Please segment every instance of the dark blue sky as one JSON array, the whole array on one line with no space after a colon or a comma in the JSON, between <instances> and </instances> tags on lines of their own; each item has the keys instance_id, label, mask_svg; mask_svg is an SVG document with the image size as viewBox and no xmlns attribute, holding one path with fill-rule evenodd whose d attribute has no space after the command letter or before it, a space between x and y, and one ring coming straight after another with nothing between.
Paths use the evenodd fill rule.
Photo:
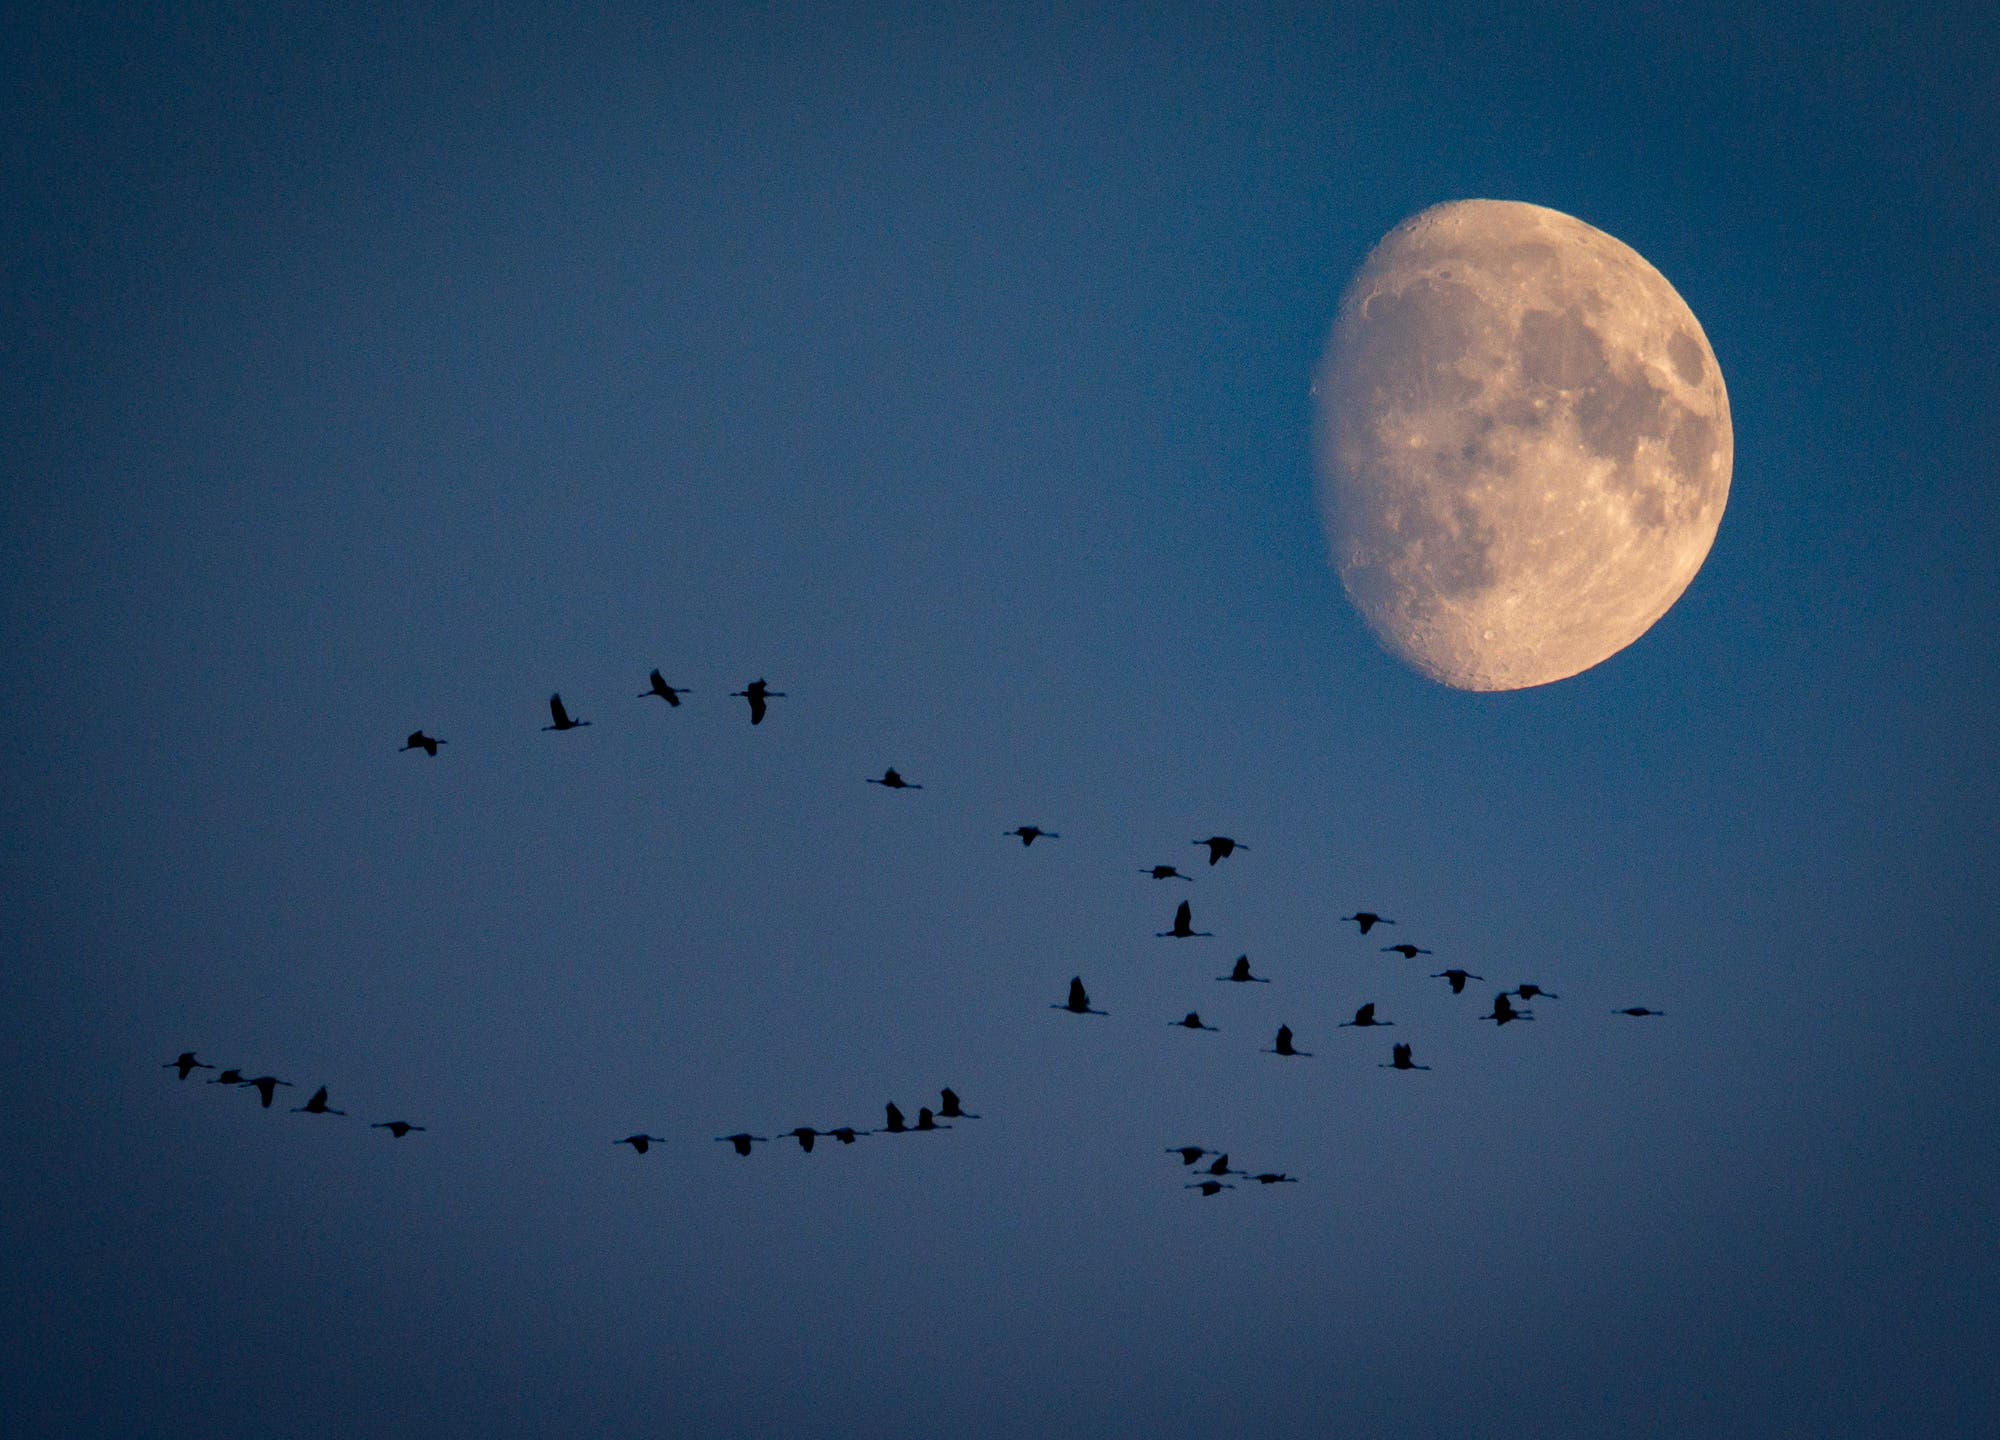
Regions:
<instances>
[{"instance_id":1,"label":"dark blue sky","mask_svg":"<svg viewBox=\"0 0 2000 1440\"><path fill-rule=\"evenodd\" d=\"M1700 4L1653 8L1093 9L435 8L426 19L228 6L15 12L7 22L0 239L0 507L10 724L0 733L0 1005L10 1020L0 1132L0 1411L9 1435L1886 1435L1986 1433L1996 1425L1995 555L2000 27L1987 7L1764 18ZM1732 499L1708 565L1651 634L1576 680L1499 697L1439 689L1379 651L1330 574L1313 497L1310 383L1342 286L1379 236L1425 205L1478 195L1553 205L1630 243L1700 317L1728 379L1737 447ZM950 1084L985 1118L941 1135L734 1157L712 1135L878 1121ZM183 1048L331 1090L347 1120L294 1116L158 1068ZM1200 1200L1164 1147L1185 1142L1304 1179ZM1528 1026L1479 1025L1493 988L1529 979L1559 992ZM789 694L756 731L727 692L760 674ZM695 691L679 711L634 699L652 665ZM1154 940L1184 892L1213 940ZM1220 830L1252 848L1211 871L1186 841ZM1400 1025L1387 1037L1334 1027L1367 999ZM1048 1010L1080 972L1107 1019ZM552 688L593 728L541 734ZM1391 1037L1412 1041L1430 1074L1381 1071ZM1402 922L1364 941L1337 918L1365 906ZM452 742L435 761L394 749L418 725ZM860 782L893 763L927 788L895 795ZM1245 950L1271 987L1211 983ZM1258 1055L1284 1020L1314 1060ZM1025 852L1000 832L1031 820L1064 836ZM1455 1000L1430 965L1491 977ZM609 1143L641 1128L669 1139L641 1158ZM400 1116L431 1128L400 1142L363 1125ZM1195 869L1193 887L1145 880L1156 860ZM1221 1034L1166 1028L1196 1006Z\"/></svg>"}]
</instances>

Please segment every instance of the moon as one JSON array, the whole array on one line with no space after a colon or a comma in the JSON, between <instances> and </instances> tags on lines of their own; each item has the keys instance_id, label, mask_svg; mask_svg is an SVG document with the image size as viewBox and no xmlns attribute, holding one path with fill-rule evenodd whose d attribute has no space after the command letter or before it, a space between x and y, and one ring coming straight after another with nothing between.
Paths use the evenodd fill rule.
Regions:
<instances>
[{"instance_id":1,"label":"moon","mask_svg":"<svg viewBox=\"0 0 2000 1440\"><path fill-rule=\"evenodd\" d=\"M1684 300L1654 267L1622 241L1560 211L1512 201L1471 200L1434 206L1402 222L1377 245L1345 292L1318 380L1320 501L1334 561L1350 599L1385 647L1427 676L1460 690L1505 691L1552 683L1592 667L1639 639L1683 594L1710 551L1728 496L1734 442L1723 378L1705 334Z\"/></svg>"}]
</instances>

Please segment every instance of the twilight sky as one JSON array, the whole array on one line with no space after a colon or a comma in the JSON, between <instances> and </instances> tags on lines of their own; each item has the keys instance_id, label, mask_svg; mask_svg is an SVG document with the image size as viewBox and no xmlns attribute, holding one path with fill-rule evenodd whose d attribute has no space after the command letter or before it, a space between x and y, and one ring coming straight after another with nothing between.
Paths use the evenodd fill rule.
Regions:
<instances>
[{"instance_id":1,"label":"twilight sky","mask_svg":"<svg viewBox=\"0 0 2000 1440\"><path fill-rule=\"evenodd\" d=\"M442 7L389 19L376 7L28 7L6 21L0 162L0 591L11 722L1 733L0 1413L18 1436L1888 1435L1989 1433L2000 1421L1995 756L2000 26L1989 8L1824 8L1793 22L1697 2L1667 6L1092 7ZM1602 666L1544 690L1471 696L1425 682L1377 647L1331 574L1313 493L1311 383L1342 286L1383 232L1425 205L1478 195L1554 206L1620 237L1663 271L1701 320L1728 380L1737 451L1730 504L1707 567L1652 633ZM982 1117L943 1134L732 1154L711 1137L912 1116L948 1084ZM1188 1142L1303 1181L1200 1198L1164 1147ZM187 1049L298 1082L275 1106L159 1068ZM1557 992L1527 1025L1480 1025L1494 989L1531 979ZM734 691L761 674L787 695L755 731ZM653 665L693 692L678 711L635 698ZM1187 841L1220 831L1251 847L1213 870ZM1182 897L1214 940L1155 940ZM1052 1012L1077 973L1106 1018ZM542 734L551 689L593 727ZM1450 963L1489 977L1456 999L1427 974ZM346 1119L285 1114L324 1082ZM1399 919L1364 941L1337 919L1361 907ZM417 726L451 741L435 760L395 750ZM1282 1020L1314 1059L1259 1055ZM1245 951L1269 987L1212 982ZM1025 851L1001 832L1032 821L1063 836ZM1335 1028L1371 999L1397 1030ZM1377 1069L1407 1039L1429 1074ZM923 791L862 784L891 764ZM1168 1029L1194 1007L1221 1033Z\"/></svg>"}]
</instances>

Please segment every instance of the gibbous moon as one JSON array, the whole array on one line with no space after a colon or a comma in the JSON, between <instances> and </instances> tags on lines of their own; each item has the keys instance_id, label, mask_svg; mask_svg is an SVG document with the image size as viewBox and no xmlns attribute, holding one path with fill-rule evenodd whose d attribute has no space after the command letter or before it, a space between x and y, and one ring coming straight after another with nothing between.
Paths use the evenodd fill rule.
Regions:
<instances>
[{"instance_id":1,"label":"gibbous moon","mask_svg":"<svg viewBox=\"0 0 2000 1440\"><path fill-rule=\"evenodd\" d=\"M1320 498L1334 560L1349 596L1382 643L1425 675L1456 688L1490 692L1542 685L1580 673L1633 643L1675 603L1708 555L1726 503L1734 451L1727 397L1716 359L1694 314L1663 276L1626 244L1564 213L1524 203L1474 200L1435 206L1401 223L1373 251L1346 290L1318 382Z\"/></svg>"}]
</instances>

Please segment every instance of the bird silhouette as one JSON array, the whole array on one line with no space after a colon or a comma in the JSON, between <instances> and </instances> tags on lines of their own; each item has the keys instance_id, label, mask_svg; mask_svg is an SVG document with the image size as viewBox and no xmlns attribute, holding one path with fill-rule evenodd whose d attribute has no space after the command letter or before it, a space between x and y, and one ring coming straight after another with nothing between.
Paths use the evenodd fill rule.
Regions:
<instances>
[{"instance_id":1,"label":"bird silhouette","mask_svg":"<svg viewBox=\"0 0 2000 1440\"><path fill-rule=\"evenodd\" d=\"M885 1133L896 1134L905 1133L908 1129L903 1115L898 1106L891 1102L886 1105L886 1116L884 1128Z\"/></svg>"},{"instance_id":2,"label":"bird silhouette","mask_svg":"<svg viewBox=\"0 0 2000 1440\"><path fill-rule=\"evenodd\" d=\"M1213 1162L1202 1167L1204 1172L1215 1177L1221 1177L1232 1174L1240 1174L1244 1172L1231 1170L1228 1164L1229 1157L1228 1152L1221 1152Z\"/></svg>"},{"instance_id":3,"label":"bird silhouette","mask_svg":"<svg viewBox=\"0 0 2000 1440\"><path fill-rule=\"evenodd\" d=\"M953 1128L948 1125L938 1125L934 1113L929 1107L920 1107L915 1130L922 1132Z\"/></svg>"},{"instance_id":4,"label":"bird silhouette","mask_svg":"<svg viewBox=\"0 0 2000 1440\"><path fill-rule=\"evenodd\" d=\"M1364 1028L1391 1025L1395 1022L1377 1020L1375 1013L1376 1007L1375 1002L1370 1002L1358 1008L1350 1022L1343 1022L1339 1028L1359 1027Z\"/></svg>"},{"instance_id":5,"label":"bird silhouette","mask_svg":"<svg viewBox=\"0 0 2000 1440\"><path fill-rule=\"evenodd\" d=\"M1150 867L1141 867L1141 873L1149 874L1154 880L1177 878L1192 883L1192 877L1185 876L1173 865L1155 865Z\"/></svg>"},{"instance_id":6,"label":"bird silhouette","mask_svg":"<svg viewBox=\"0 0 2000 1440\"><path fill-rule=\"evenodd\" d=\"M785 1133L787 1137L797 1139L801 1149L807 1153L811 1153L814 1147L815 1138L820 1134L815 1128L807 1126L801 1126Z\"/></svg>"},{"instance_id":7,"label":"bird silhouette","mask_svg":"<svg viewBox=\"0 0 2000 1440\"><path fill-rule=\"evenodd\" d=\"M1281 1025L1277 1031L1274 1047L1263 1051L1286 1057L1298 1057L1311 1058L1313 1052L1305 1052L1296 1049L1293 1044L1293 1033L1287 1025Z\"/></svg>"},{"instance_id":8,"label":"bird silhouette","mask_svg":"<svg viewBox=\"0 0 2000 1440\"><path fill-rule=\"evenodd\" d=\"M328 1092L326 1086L320 1086L304 1106L293 1108L291 1113L328 1114L345 1116L345 1111L331 1108L328 1104Z\"/></svg>"},{"instance_id":9,"label":"bird silhouette","mask_svg":"<svg viewBox=\"0 0 2000 1440\"><path fill-rule=\"evenodd\" d=\"M420 749L433 759L436 755L438 746L449 742L429 736L421 729L410 734L404 746L399 748L399 753Z\"/></svg>"},{"instance_id":10,"label":"bird silhouette","mask_svg":"<svg viewBox=\"0 0 2000 1440\"><path fill-rule=\"evenodd\" d=\"M1412 959L1419 955L1429 955L1434 952L1405 942L1383 948L1382 953L1397 953L1408 959Z\"/></svg>"},{"instance_id":11,"label":"bird silhouette","mask_svg":"<svg viewBox=\"0 0 2000 1440\"><path fill-rule=\"evenodd\" d=\"M1344 921L1352 921L1358 924L1360 934L1367 935L1376 924L1392 924L1396 922L1373 912L1361 911L1349 916L1340 918Z\"/></svg>"},{"instance_id":12,"label":"bird silhouette","mask_svg":"<svg viewBox=\"0 0 2000 1440\"><path fill-rule=\"evenodd\" d=\"M1561 998L1560 996L1547 991L1532 983L1524 983L1516 987L1513 993L1519 998L1525 1001L1530 1000L1538 996L1545 998Z\"/></svg>"},{"instance_id":13,"label":"bird silhouette","mask_svg":"<svg viewBox=\"0 0 2000 1440\"><path fill-rule=\"evenodd\" d=\"M1256 977L1251 973L1248 955L1244 954L1237 958L1230 974L1213 978L1219 981L1239 983L1270 983L1267 977Z\"/></svg>"},{"instance_id":14,"label":"bird silhouette","mask_svg":"<svg viewBox=\"0 0 2000 1440\"><path fill-rule=\"evenodd\" d=\"M1057 832L1050 832L1033 825L1023 825L1004 833L1008 836L1019 836L1024 847L1031 846L1037 838L1062 838Z\"/></svg>"},{"instance_id":15,"label":"bird silhouette","mask_svg":"<svg viewBox=\"0 0 2000 1440\"><path fill-rule=\"evenodd\" d=\"M665 700L670 707L678 707L680 703L679 696L691 692L685 688L672 687L665 681L660 670L654 669L649 673L650 688L636 698L648 698L656 696Z\"/></svg>"},{"instance_id":16,"label":"bird silhouette","mask_svg":"<svg viewBox=\"0 0 2000 1440\"><path fill-rule=\"evenodd\" d=\"M1443 972L1436 972L1429 978L1447 978L1453 994L1462 994L1468 979L1481 980L1485 978L1457 968L1453 968Z\"/></svg>"},{"instance_id":17,"label":"bird silhouette","mask_svg":"<svg viewBox=\"0 0 2000 1440\"><path fill-rule=\"evenodd\" d=\"M282 1085L291 1088L292 1082L280 1080L270 1076L264 1076L243 1080L238 1083L254 1089L260 1094L262 1108L270 1108L273 1101L275 1087Z\"/></svg>"},{"instance_id":18,"label":"bird silhouette","mask_svg":"<svg viewBox=\"0 0 2000 1440\"><path fill-rule=\"evenodd\" d=\"M559 693L555 693L550 696L549 705L553 723L541 728L545 731L565 731L590 725L592 721L572 719L564 706Z\"/></svg>"},{"instance_id":19,"label":"bird silhouette","mask_svg":"<svg viewBox=\"0 0 2000 1440\"><path fill-rule=\"evenodd\" d=\"M1297 1177L1292 1177L1282 1172L1264 1172L1251 1177L1258 1183L1264 1185L1270 1185L1278 1183L1299 1183Z\"/></svg>"},{"instance_id":20,"label":"bird silhouette","mask_svg":"<svg viewBox=\"0 0 2000 1440\"><path fill-rule=\"evenodd\" d=\"M1378 1068L1391 1068L1399 1070L1428 1070L1432 1067L1425 1065L1421 1066L1412 1064L1412 1046L1406 1043L1397 1043L1392 1046L1392 1061L1385 1065L1379 1065Z\"/></svg>"},{"instance_id":21,"label":"bird silhouette","mask_svg":"<svg viewBox=\"0 0 2000 1440\"><path fill-rule=\"evenodd\" d=\"M866 782L892 789L918 789L925 788L920 784L914 784L905 780L894 767L887 769L880 779L869 778Z\"/></svg>"},{"instance_id":22,"label":"bird silhouette","mask_svg":"<svg viewBox=\"0 0 2000 1440\"><path fill-rule=\"evenodd\" d=\"M240 1086L250 1083L241 1070L236 1068L220 1070L219 1075L207 1083L236 1086Z\"/></svg>"},{"instance_id":23,"label":"bird silhouette","mask_svg":"<svg viewBox=\"0 0 2000 1440\"><path fill-rule=\"evenodd\" d=\"M1233 1185L1213 1180L1208 1180L1197 1182L1192 1182L1183 1188L1198 1189L1205 1197L1211 1197L1223 1190L1235 1188Z\"/></svg>"},{"instance_id":24,"label":"bird silhouette","mask_svg":"<svg viewBox=\"0 0 2000 1440\"><path fill-rule=\"evenodd\" d=\"M1637 1017L1662 1016L1666 1013L1641 1006L1634 1006L1615 1011L1611 1013Z\"/></svg>"},{"instance_id":25,"label":"bird silhouette","mask_svg":"<svg viewBox=\"0 0 2000 1440\"><path fill-rule=\"evenodd\" d=\"M982 1118L977 1114L963 1111L959 1097L953 1089L946 1087L941 1092L941 1104L939 1113L942 1118L951 1119Z\"/></svg>"},{"instance_id":26,"label":"bird silhouette","mask_svg":"<svg viewBox=\"0 0 2000 1440\"><path fill-rule=\"evenodd\" d=\"M1184 1146L1180 1147L1169 1147L1164 1153L1179 1155L1184 1166L1191 1166L1203 1156L1213 1153L1202 1147L1194 1146Z\"/></svg>"},{"instance_id":27,"label":"bird silhouette","mask_svg":"<svg viewBox=\"0 0 2000 1440\"><path fill-rule=\"evenodd\" d=\"M217 1068L197 1060L195 1052L190 1051L181 1053L175 1060L165 1063L161 1068L177 1069L179 1081L185 1081L193 1068Z\"/></svg>"},{"instance_id":28,"label":"bird silhouette","mask_svg":"<svg viewBox=\"0 0 2000 1440\"><path fill-rule=\"evenodd\" d=\"M748 699L752 726L761 724L767 712L767 701L771 698L785 698L785 692L770 691L765 679L759 678L749 684L743 692L731 692L733 697Z\"/></svg>"},{"instance_id":29,"label":"bird silhouette","mask_svg":"<svg viewBox=\"0 0 2000 1440\"><path fill-rule=\"evenodd\" d=\"M1052 1004L1050 1008L1064 1009L1074 1014L1084 1014L1105 1015L1109 1013L1090 1008L1087 993L1079 977L1073 977L1069 990L1067 1002L1063 1004Z\"/></svg>"},{"instance_id":30,"label":"bird silhouette","mask_svg":"<svg viewBox=\"0 0 2000 1440\"><path fill-rule=\"evenodd\" d=\"M1495 996L1493 1013L1480 1018L1494 1020L1499 1027L1515 1020L1530 1020L1534 1017L1528 1011L1517 1011L1511 1003L1508 992L1501 992Z\"/></svg>"},{"instance_id":31,"label":"bird silhouette","mask_svg":"<svg viewBox=\"0 0 2000 1440\"><path fill-rule=\"evenodd\" d=\"M665 1137L656 1137L641 1132L613 1142L615 1144L630 1145L636 1153L642 1155L647 1153L651 1145L657 1143L665 1143Z\"/></svg>"},{"instance_id":32,"label":"bird silhouette","mask_svg":"<svg viewBox=\"0 0 2000 1440\"><path fill-rule=\"evenodd\" d=\"M1191 1011L1181 1021L1168 1022L1171 1027L1197 1030L1216 1031L1217 1027L1202 1023L1198 1013Z\"/></svg>"},{"instance_id":33,"label":"bird silhouette","mask_svg":"<svg viewBox=\"0 0 2000 1440\"><path fill-rule=\"evenodd\" d=\"M1247 851L1249 847L1240 844L1229 837L1217 835L1202 839L1193 840L1193 844L1206 847L1209 851L1209 865L1212 867L1239 850Z\"/></svg>"},{"instance_id":34,"label":"bird silhouette","mask_svg":"<svg viewBox=\"0 0 2000 1440\"><path fill-rule=\"evenodd\" d=\"M858 1130L850 1126L842 1126L822 1133L827 1136L835 1139L842 1145L852 1145L858 1136L874 1133L872 1131Z\"/></svg>"},{"instance_id":35,"label":"bird silhouette","mask_svg":"<svg viewBox=\"0 0 2000 1440\"><path fill-rule=\"evenodd\" d=\"M383 1128L389 1130L393 1138L405 1138L409 1133L424 1131L427 1127L400 1120L388 1122L375 1122L369 1128Z\"/></svg>"},{"instance_id":36,"label":"bird silhouette","mask_svg":"<svg viewBox=\"0 0 2000 1440\"><path fill-rule=\"evenodd\" d=\"M1184 900L1177 908L1172 928L1165 932L1156 932L1156 938L1212 938L1212 932L1196 932L1191 929L1191 904Z\"/></svg>"},{"instance_id":37,"label":"bird silhouette","mask_svg":"<svg viewBox=\"0 0 2000 1440\"><path fill-rule=\"evenodd\" d=\"M715 1138L720 1142L731 1144L737 1155L746 1157L750 1155L752 1143L764 1143L769 1138L745 1133L738 1133L728 1136Z\"/></svg>"}]
</instances>

